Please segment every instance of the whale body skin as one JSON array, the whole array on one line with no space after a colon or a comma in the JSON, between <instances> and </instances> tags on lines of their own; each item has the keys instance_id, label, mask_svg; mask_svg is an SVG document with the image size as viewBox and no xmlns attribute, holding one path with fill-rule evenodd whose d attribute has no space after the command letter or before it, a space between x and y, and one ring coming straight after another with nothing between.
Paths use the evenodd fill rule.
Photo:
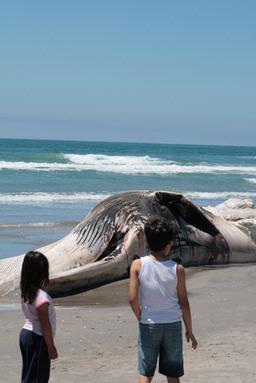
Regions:
<instances>
[{"instance_id":1,"label":"whale body skin","mask_svg":"<svg viewBox=\"0 0 256 383\"><path fill-rule=\"evenodd\" d=\"M148 250L144 235L144 222L151 217L162 217L176 224L177 230L176 240L170 256L179 259L186 266L193 266L211 264L243 263L256 261L256 244L246 227L242 228L204 209L198 207L182 194L163 191L130 191L114 195L102 201L92 209L84 219L63 239L37 249L48 257L50 268L50 280L49 291L52 296L57 297L70 295L89 290L102 285L129 277L130 266L135 256L141 257L146 255ZM6 296L18 293L21 267L24 255L0 260L0 296Z\"/></svg>"}]
</instances>

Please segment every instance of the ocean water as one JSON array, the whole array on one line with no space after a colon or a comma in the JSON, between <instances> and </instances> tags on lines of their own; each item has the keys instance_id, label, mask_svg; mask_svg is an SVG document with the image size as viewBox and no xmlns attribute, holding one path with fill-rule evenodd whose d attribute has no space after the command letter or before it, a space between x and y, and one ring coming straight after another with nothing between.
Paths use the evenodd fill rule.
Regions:
<instances>
[{"instance_id":1,"label":"ocean water","mask_svg":"<svg viewBox=\"0 0 256 383\"><path fill-rule=\"evenodd\" d=\"M146 190L166 190L184 193L200 206L213 206L231 197L236 197L256 199L256 147L242 147L150 144L60 141L22 140L12 140L0 139L0 258L18 255L63 237L102 199L114 193L129 190L141 189Z\"/></svg>"}]
</instances>

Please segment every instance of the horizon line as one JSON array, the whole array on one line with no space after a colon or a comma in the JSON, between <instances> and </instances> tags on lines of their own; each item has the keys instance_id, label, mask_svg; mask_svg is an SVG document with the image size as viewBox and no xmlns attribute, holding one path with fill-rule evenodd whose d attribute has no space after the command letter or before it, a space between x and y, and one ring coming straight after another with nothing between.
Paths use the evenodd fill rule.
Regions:
<instances>
[{"instance_id":1,"label":"horizon line","mask_svg":"<svg viewBox=\"0 0 256 383\"><path fill-rule=\"evenodd\" d=\"M72 139L50 138L32 138L10 137L0 137L0 140L10 140L43 141L52 141L57 142L55 141L68 142L78 142L99 143L103 143L124 144L131 144L152 145L173 146L205 146L226 147L231 147L252 148L256 148L256 146L254 145L239 145L231 144L233 145L217 144L203 144L181 143L170 143L154 142L130 141L126 141L96 140L76 139Z\"/></svg>"}]
</instances>

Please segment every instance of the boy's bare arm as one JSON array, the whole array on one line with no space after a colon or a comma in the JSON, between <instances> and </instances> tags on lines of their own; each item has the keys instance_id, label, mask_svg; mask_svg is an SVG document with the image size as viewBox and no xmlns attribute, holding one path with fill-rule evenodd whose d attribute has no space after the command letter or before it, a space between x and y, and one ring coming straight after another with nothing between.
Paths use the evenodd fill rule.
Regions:
<instances>
[{"instance_id":1,"label":"boy's bare arm","mask_svg":"<svg viewBox=\"0 0 256 383\"><path fill-rule=\"evenodd\" d=\"M196 349L198 344L196 339L193 334L191 314L189 301L187 295L186 283L185 278L185 271L183 266L181 265L177 265L177 274L178 278L177 293L180 305L182 311L182 315L186 330L186 338L188 342L191 340L193 349Z\"/></svg>"},{"instance_id":2,"label":"boy's bare arm","mask_svg":"<svg viewBox=\"0 0 256 383\"><path fill-rule=\"evenodd\" d=\"M42 330L43 336L47 345L49 357L49 359L56 359L58 358L58 354L55 346L52 334L52 330L51 325L49 320L48 307L48 303L43 304L37 308L37 311Z\"/></svg>"},{"instance_id":3,"label":"boy's bare arm","mask_svg":"<svg viewBox=\"0 0 256 383\"><path fill-rule=\"evenodd\" d=\"M131 264L130 274L129 295L129 302L134 313L139 322L140 321L141 315L141 309L138 301L139 289L139 284L138 275L140 271L140 259L133 261L132 266Z\"/></svg>"}]
</instances>

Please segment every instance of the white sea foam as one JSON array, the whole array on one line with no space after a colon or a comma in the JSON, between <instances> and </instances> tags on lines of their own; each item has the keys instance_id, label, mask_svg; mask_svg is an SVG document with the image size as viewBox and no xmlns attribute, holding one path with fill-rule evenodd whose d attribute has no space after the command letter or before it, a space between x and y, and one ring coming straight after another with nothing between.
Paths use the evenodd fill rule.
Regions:
<instances>
[{"instance_id":1,"label":"white sea foam","mask_svg":"<svg viewBox=\"0 0 256 383\"><path fill-rule=\"evenodd\" d=\"M250 183L256 184L256 178L245 178L246 181Z\"/></svg>"},{"instance_id":2,"label":"white sea foam","mask_svg":"<svg viewBox=\"0 0 256 383\"><path fill-rule=\"evenodd\" d=\"M10 194L0 193L0 204L17 203L21 204L44 203L70 203L89 200L93 200L98 201L103 199L110 195L104 194L82 193L41 193L28 193Z\"/></svg>"},{"instance_id":3,"label":"white sea foam","mask_svg":"<svg viewBox=\"0 0 256 383\"><path fill-rule=\"evenodd\" d=\"M13 170L47 171L89 171L110 172L124 174L150 174L167 175L184 173L191 174L196 173L219 174L256 174L256 166L241 166L196 164L198 165L188 164L183 164L168 160L165 161L158 158L147 156L116 156L89 154L85 155L69 154L64 154L63 156L68 163L60 163L56 162L52 163L48 162L41 163L35 162L14 162L0 161L0 170L6 169Z\"/></svg>"},{"instance_id":4,"label":"white sea foam","mask_svg":"<svg viewBox=\"0 0 256 383\"><path fill-rule=\"evenodd\" d=\"M256 159L256 156L239 156L239 158L253 159Z\"/></svg>"},{"instance_id":5,"label":"white sea foam","mask_svg":"<svg viewBox=\"0 0 256 383\"><path fill-rule=\"evenodd\" d=\"M0 170L5 170L3 169L12 170L18 170L39 171L73 171L78 170L76 171L85 170L79 167L77 167L73 164L62 163L34 162L25 162L21 161L15 162L0 161Z\"/></svg>"},{"instance_id":6,"label":"white sea foam","mask_svg":"<svg viewBox=\"0 0 256 383\"><path fill-rule=\"evenodd\" d=\"M76 193L43 193L37 192L35 193L28 193L10 194L0 193L0 204L17 204L50 203L77 203L83 201L95 201L96 203L110 196L110 194ZM219 199L224 200L230 198L236 197L241 198L252 198L256 197L256 192L238 192L234 191L214 192L186 191L188 192L183 192L187 197L195 200L199 199L204 200L215 200ZM40 225L40 223L36 223L36 225ZM43 226L46 223L42 223Z\"/></svg>"},{"instance_id":7,"label":"white sea foam","mask_svg":"<svg viewBox=\"0 0 256 383\"><path fill-rule=\"evenodd\" d=\"M205 200L218 199L224 200L226 199L238 197L239 198L252 198L256 197L256 192L238 192L234 191L214 192L198 192L194 191L196 192L185 192L184 194L190 198L195 199L201 199Z\"/></svg>"},{"instance_id":8,"label":"white sea foam","mask_svg":"<svg viewBox=\"0 0 256 383\"><path fill-rule=\"evenodd\" d=\"M10 228L14 229L27 228L31 229L35 228L47 228L63 226L72 226L78 223L77 221L65 221L61 222L40 222L24 223L20 223L14 224L16 223L4 224L0 224L0 229L10 229Z\"/></svg>"}]
</instances>

